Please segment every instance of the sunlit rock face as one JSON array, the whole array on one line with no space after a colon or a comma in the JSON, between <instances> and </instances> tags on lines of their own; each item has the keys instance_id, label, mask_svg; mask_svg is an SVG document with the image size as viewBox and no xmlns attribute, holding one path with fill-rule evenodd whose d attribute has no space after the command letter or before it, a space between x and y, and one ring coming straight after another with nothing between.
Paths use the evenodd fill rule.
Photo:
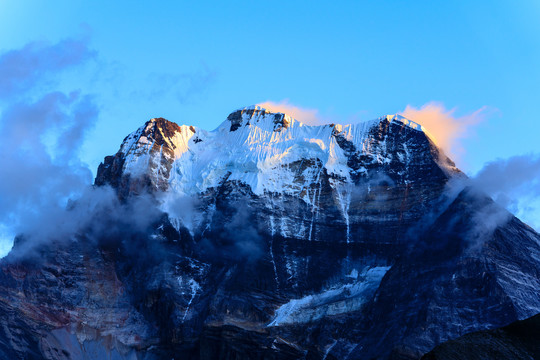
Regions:
<instances>
[{"instance_id":1,"label":"sunlit rock face","mask_svg":"<svg viewBox=\"0 0 540 360\"><path fill-rule=\"evenodd\" d=\"M89 242L89 234L82 233L77 241L53 243L43 248L39 263L3 259L0 274L0 354L11 358L88 359L103 355L118 359L305 359L416 359L440 343L472 331L499 326L540 313L540 236L477 190L456 185L465 178L419 125L396 114L360 124L308 126L288 116L253 106L232 112L213 132L154 118L125 138L118 152L100 164L95 185L112 186L123 203L148 192L162 214L145 234L115 232Z\"/></svg>"},{"instance_id":2,"label":"sunlit rock face","mask_svg":"<svg viewBox=\"0 0 540 360\"><path fill-rule=\"evenodd\" d=\"M115 156L106 156L104 163L100 164L95 182L96 185L110 184L120 190L119 194L126 197L131 193L138 193L145 190L158 191L167 189L172 163L177 155L184 151L185 139L189 139L196 131L193 127L179 126L162 118L153 118L135 132L125 138L119 151Z\"/></svg>"}]
</instances>

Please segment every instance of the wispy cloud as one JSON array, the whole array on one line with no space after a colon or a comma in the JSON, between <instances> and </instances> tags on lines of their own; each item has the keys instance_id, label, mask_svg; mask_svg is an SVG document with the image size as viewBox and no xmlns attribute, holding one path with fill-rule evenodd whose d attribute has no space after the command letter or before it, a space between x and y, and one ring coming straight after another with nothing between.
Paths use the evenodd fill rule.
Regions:
<instances>
[{"instance_id":1,"label":"wispy cloud","mask_svg":"<svg viewBox=\"0 0 540 360\"><path fill-rule=\"evenodd\" d=\"M137 101L141 99L147 99L154 101L167 96L171 96L181 104L190 104L202 97L215 82L218 75L217 71L209 66L205 63L201 62L198 68L192 71L172 73L151 73L146 76L145 87L136 90L131 93L131 97Z\"/></svg>"},{"instance_id":2,"label":"wispy cloud","mask_svg":"<svg viewBox=\"0 0 540 360\"><path fill-rule=\"evenodd\" d=\"M500 204L529 224L540 231L540 155L536 154L528 154L526 155L519 155L504 159L499 159L487 163L478 173L474 178L473 181L478 187L490 195Z\"/></svg>"},{"instance_id":3,"label":"wispy cloud","mask_svg":"<svg viewBox=\"0 0 540 360\"><path fill-rule=\"evenodd\" d=\"M408 105L402 113L407 118L421 124L433 137L438 146L442 148L445 153L455 160L464 154L465 150L460 141L470 135L471 131L475 126L484 121L493 110L485 106L471 113L461 116L455 116L456 109L446 109L442 103L434 102L430 102L418 108Z\"/></svg>"},{"instance_id":4,"label":"wispy cloud","mask_svg":"<svg viewBox=\"0 0 540 360\"><path fill-rule=\"evenodd\" d=\"M54 44L50 44L43 42L32 42L20 49L15 49L4 53L0 55L0 98L4 99L23 94L36 86L38 82L47 76L81 64L96 56L96 52L89 48L88 43L86 39L67 39Z\"/></svg>"}]
</instances>

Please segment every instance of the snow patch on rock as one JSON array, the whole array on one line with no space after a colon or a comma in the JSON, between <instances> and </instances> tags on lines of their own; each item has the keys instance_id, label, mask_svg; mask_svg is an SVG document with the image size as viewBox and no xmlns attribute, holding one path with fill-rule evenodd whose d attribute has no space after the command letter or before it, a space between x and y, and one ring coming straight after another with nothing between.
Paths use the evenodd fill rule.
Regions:
<instances>
[{"instance_id":1,"label":"snow patch on rock","mask_svg":"<svg viewBox=\"0 0 540 360\"><path fill-rule=\"evenodd\" d=\"M359 273L354 269L355 281L347 284L341 284L331 287L320 293L308 295L299 299L292 299L288 302L282 305L276 310L272 321L267 326L271 327L297 323L304 323L318 320L326 316L336 315L360 309L373 295L385 274L391 267L366 267ZM347 277L352 278L349 274Z\"/></svg>"}]
</instances>

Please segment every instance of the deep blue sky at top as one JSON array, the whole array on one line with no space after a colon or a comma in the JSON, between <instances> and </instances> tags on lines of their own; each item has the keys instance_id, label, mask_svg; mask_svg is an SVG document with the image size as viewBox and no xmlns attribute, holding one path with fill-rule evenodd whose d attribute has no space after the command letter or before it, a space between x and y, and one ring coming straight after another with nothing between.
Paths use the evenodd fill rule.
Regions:
<instances>
[{"instance_id":1,"label":"deep blue sky at top","mask_svg":"<svg viewBox=\"0 0 540 360\"><path fill-rule=\"evenodd\" d=\"M194 2L174 1L154 2L132 1L12 1L0 0L0 52L21 47L31 41L57 42L68 37L86 38L98 56L84 68L65 73L57 87L94 94L100 108L98 123L89 135L81 156L94 171L103 156L115 153L124 137L152 117L162 116L178 123L196 125L209 130L218 126L233 109L260 102L288 100L295 105L319 110L321 115L341 122L365 120L401 111L409 104L418 107L430 101L440 101L448 108L456 108L456 114L466 114L485 106L496 109L464 142L467 158L459 165L472 174L486 162L496 158L538 151L540 90L540 1L350 1Z\"/></svg>"}]
</instances>

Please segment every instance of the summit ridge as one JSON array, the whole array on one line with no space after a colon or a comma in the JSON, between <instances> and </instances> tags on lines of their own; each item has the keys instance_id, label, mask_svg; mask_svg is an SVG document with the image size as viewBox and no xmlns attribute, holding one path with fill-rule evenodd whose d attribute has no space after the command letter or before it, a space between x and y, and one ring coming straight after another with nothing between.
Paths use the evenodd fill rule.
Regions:
<instances>
[{"instance_id":1,"label":"summit ridge","mask_svg":"<svg viewBox=\"0 0 540 360\"><path fill-rule=\"evenodd\" d=\"M108 183L118 187L118 178L121 182L120 193L126 193L149 187L166 193L162 198L164 208L178 196L191 196L207 192L220 186L225 182L237 182L248 188L255 195L292 196L302 200L307 206L316 207L324 182L347 222L347 213L355 187L360 183L369 183L380 177L387 177L391 183L409 186L420 181L438 183L460 173L451 160L442 153L425 134L421 126L399 115L384 116L370 121L349 125L333 124L308 126L283 113L275 113L256 105L234 111L213 132L186 125L179 126L164 119L151 120L127 137L114 157L108 157L100 167L96 179L97 186ZM419 179L419 173L431 174L432 180ZM114 175L108 169L115 169Z\"/></svg>"}]
</instances>

